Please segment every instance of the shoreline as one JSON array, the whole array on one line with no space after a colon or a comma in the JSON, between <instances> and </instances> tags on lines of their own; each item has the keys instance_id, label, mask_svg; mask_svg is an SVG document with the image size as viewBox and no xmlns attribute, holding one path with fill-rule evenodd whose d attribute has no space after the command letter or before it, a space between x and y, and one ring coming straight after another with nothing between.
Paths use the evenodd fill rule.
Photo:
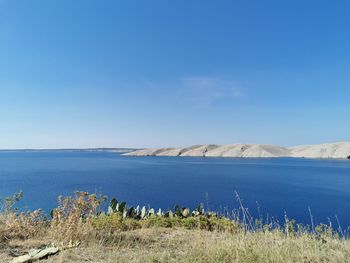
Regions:
<instances>
[{"instance_id":1,"label":"shoreline","mask_svg":"<svg viewBox=\"0 0 350 263\"><path fill-rule=\"evenodd\" d=\"M288 147L284 147L271 145L257 144L238 144L216 145L212 144L198 145L182 148L149 148L128 152L121 155L126 156L162 156L185 157L218 157L251 158L297 158L320 159L350 159L350 142L341 142L337 143L334 143L311 145Z\"/></svg>"},{"instance_id":2,"label":"shoreline","mask_svg":"<svg viewBox=\"0 0 350 263\"><path fill-rule=\"evenodd\" d=\"M115 152L126 153L131 152L137 150L134 148L66 148L58 149L60 148L56 149L0 149L0 152L60 152L58 151L75 152L83 151L86 152Z\"/></svg>"}]
</instances>

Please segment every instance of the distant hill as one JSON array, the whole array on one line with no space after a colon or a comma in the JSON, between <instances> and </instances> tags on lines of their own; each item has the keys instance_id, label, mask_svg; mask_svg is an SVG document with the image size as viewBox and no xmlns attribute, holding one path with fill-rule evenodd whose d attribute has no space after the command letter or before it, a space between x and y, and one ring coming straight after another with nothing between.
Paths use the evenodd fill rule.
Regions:
<instances>
[{"instance_id":1,"label":"distant hill","mask_svg":"<svg viewBox=\"0 0 350 263\"><path fill-rule=\"evenodd\" d=\"M83 149L75 148L64 148L62 149L0 149L0 151L7 152L23 151L30 152L40 152L44 151L46 152L65 151L71 151L69 152L76 151L100 151L113 152L117 152L124 153L134 151L138 149L132 148L133 149L129 148L81 148Z\"/></svg>"},{"instance_id":2,"label":"distant hill","mask_svg":"<svg viewBox=\"0 0 350 263\"><path fill-rule=\"evenodd\" d=\"M196 145L184 148L159 148L135 150L124 154L126 156L179 156L202 157L228 157L263 158L291 157L302 158L331 158L350 159L350 142L341 142L337 143L333 143L314 145L310 145L291 147L283 147L271 145L255 144L239 144L217 145L213 145L209 144L205 145Z\"/></svg>"}]
</instances>

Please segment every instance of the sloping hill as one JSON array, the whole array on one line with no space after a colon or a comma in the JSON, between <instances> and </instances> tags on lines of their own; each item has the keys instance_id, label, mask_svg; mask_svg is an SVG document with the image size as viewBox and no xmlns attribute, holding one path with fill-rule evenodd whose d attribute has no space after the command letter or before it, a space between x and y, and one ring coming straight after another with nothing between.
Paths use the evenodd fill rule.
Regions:
<instances>
[{"instance_id":1,"label":"sloping hill","mask_svg":"<svg viewBox=\"0 0 350 263\"><path fill-rule=\"evenodd\" d=\"M210 157L229 157L252 158L270 158L285 157L308 158L333 158L350 159L350 142L341 142L335 143L289 147L289 148L271 145L253 144L238 144L216 145L211 144L201 145L196 145L184 148L158 148L137 150L135 151L123 154L126 156L165 156Z\"/></svg>"},{"instance_id":2,"label":"sloping hill","mask_svg":"<svg viewBox=\"0 0 350 263\"><path fill-rule=\"evenodd\" d=\"M341 142L339 143L332 143L316 145L311 145L301 146L291 147L292 157L315 158L346 158L350 159L350 142Z\"/></svg>"}]
</instances>

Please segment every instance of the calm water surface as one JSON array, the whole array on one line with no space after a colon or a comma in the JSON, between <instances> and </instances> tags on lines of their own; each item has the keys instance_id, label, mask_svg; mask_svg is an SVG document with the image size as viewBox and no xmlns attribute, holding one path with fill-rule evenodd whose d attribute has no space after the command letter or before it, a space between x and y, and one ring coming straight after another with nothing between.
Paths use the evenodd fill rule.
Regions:
<instances>
[{"instance_id":1,"label":"calm water surface","mask_svg":"<svg viewBox=\"0 0 350 263\"><path fill-rule=\"evenodd\" d=\"M42 208L49 212L56 204L57 196L70 194L75 190L82 190L92 192L99 191L108 196L125 200L131 204L149 204L153 207L169 208L176 204L192 207L204 203L217 210L238 208L238 204L234 196L234 190L238 191L245 205L253 214L257 215L258 206L261 214L283 219L285 211L289 217L304 223L310 223L309 206L316 222L328 222L328 217L336 224L335 215L339 218L342 227L350 226L350 160L270 159L201 158L153 157L122 157L118 153L100 152L68 151L50 152L19 152L0 152L0 197L8 196L21 189L24 193L24 198L19 205L31 209Z\"/></svg>"}]
</instances>

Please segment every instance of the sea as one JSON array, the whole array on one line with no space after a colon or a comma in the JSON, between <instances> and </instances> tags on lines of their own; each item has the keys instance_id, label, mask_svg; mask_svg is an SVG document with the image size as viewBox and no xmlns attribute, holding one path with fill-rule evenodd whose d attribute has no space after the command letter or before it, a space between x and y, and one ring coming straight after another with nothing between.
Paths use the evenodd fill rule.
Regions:
<instances>
[{"instance_id":1,"label":"sea","mask_svg":"<svg viewBox=\"0 0 350 263\"><path fill-rule=\"evenodd\" d=\"M0 151L0 198L4 198L20 191L24 194L23 199L15 206L22 210L42 209L48 214L57 204L57 197L71 195L76 191L84 191L106 195L108 199L115 198L119 201L126 201L129 206L145 205L157 209L171 209L177 204L184 207L194 208L200 204L208 210L229 214L233 211L239 211L242 207L258 220L284 222L285 216L304 224L332 223L335 228L347 229L350 225L350 160L323 159L275 158L213 158L181 157L129 157L117 152L76 150L57 150L55 151Z\"/></svg>"}]
</instances>

